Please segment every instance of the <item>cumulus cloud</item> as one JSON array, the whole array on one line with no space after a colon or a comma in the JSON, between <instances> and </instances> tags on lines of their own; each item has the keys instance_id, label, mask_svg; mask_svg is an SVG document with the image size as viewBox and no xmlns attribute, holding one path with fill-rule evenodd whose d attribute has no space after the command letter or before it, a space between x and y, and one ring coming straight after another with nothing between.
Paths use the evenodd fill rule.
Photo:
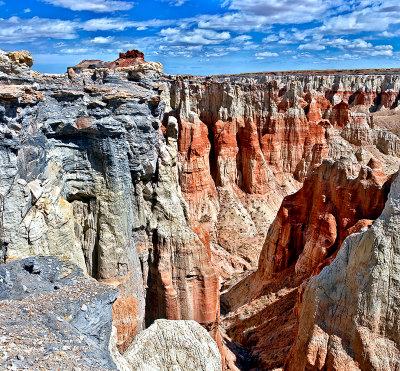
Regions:
<instances>
[{"instance_id":1,"label":"cumulus cloud","mask_svg":"<svg viewBox=\"0 0 400 371\"><path fill-rule=\"evenodd\" d=\"M271 52L265 51L267 52L260 52L255 54L256 58L259 59L264 59L268 57L278 57L279 55L279 54L275 52Z\"/></svg>"},{"instance_id":2,"label":"cumulus cloud","mask_svg":"<svg viewBox=\"0 0 400 371\"><path fill-rule=\"evenodd\" d=\"M114 39L115 38L111 36L105 37L98 36L89 41L94 44L107 44L113 41Z\"/></svg>"},{"instance_id":3,"label":"cumulus cloud","mask_svg":"<svg viewBox=\"0 0 400 371\"><path fill-rule=\"evenodd\" d=\"M89 52L89 49L87 48L65 48L60 50L60 52L64 54L79 55L85 54Z\"/></svg>"},{"instance_id":4,"label":"cumulus cloud","mask_svg":"<svg viewBox=\"0 0 400 371\"><path fill-rule=\"evenodd\" d=\"M317 42L315 43L312 42L308 43L299 45L298 49L300 50L311 51L321 51L326 49L326 47L325 46L320 44Z\"/></svg>"},{"instance_id":5,"label":"cumulus cloud","mask_svg":"<svg viewBox=\"0 0 400 371\"><path fill-rule=\"evenodd\" d=\"M262 39L263 44L264 43L268 43L275 42L279 40L279 37L277 35L273 34L272 34Z\"/></svg>"},{"instance_id":6,"label":"cumulus cloud","mask_svg":"<svg viewBox=\"0 0 400 371\"><path fill-rule=\"evenodd\" d=\"M74 39L79 36L76 32L77 26L76 22L63 20L34 17L30 19L22 19L18 17L12 17L8 19L0 19L0 42L5 43L11 43L30 42L44 37L63 40Z\"/></svg>"},{"instance_id":7,"label":"cumulus cloud","mask_svg":"<svg viewBox=\"0 0 400 371\"><path fill-rule=\"evenodd\" d=\"M231 38L230 32L217 32L213 30L202 29L198 28L192 30L188 30L180 28L167 28L161 30L160 34L163 38L163 42L178 45L207 45L218 44Z\"/></svg>"},{"instance_id":8,"label":"cumulus cloud","mask_svg":"<svg viewBox=\"0 0 400 371\"><path fill-rule=\"evenodd\" d=\"M189 0L160 0L163 2L168 2L169 4L169 5L178 7L182 5L188 1Z\"/></svg>"},{"instance_id":9,"label":"cumulus cloud","mask_svg":"<svg viewBox=\"0 0 400 371\"><path fill-rule=\"evenodd\" d=\"M41 0L44 2L51 4L55 6L66 8L75 11L90 11L99 13L129 10L135 5L132 1L110 0Z\"/></svg>"},{"instance_id":10,"label":"cumulus cloud","mask_svg":"<svg viewBox=\"0 0 400 371\"><path fill-rule=\"evenodd\" d=\"M372 56L389 56L393 55L393 45L375 45L362 39L357 39L351 40L340 38L338 38L331 41L328 41L327 44L340 49L352 52L364 54Z\"/></svg>"},{"instance_id":11,"label":"cumulus cloud","mask_svg":"<svg viewBox=\"0 0 400 371\"><path fill-rule=\"evenodd\" d=\"M248 35L240 35L232 39L233 42L238 43L242 43L248 41L252 39L252 37Z\"/></svg>"},{"instance_id":12,"label":"cumulus cloud","mask_svg":"<svg viewBox=\"0 0 400 371\"><path fill-rule=\"evenodd\" d=\"M386 31L391 24L400 24L400 7L398 4L398 0L384 0L382 1L366 0L365 1L361 1L357 9L346 14L341 14L325 20L323 25L320 29L321 32L339 35L344 35L355 34L363 32L380 31Z\"/></svg>"},{"instance_id":13,"label":"cumulus cloud","mask_svg":"<svg viewBox=\"0 0 400 371\"><path fill-rule=\"evenodd\" d=\"M176 24L176 20L160 20L156 19L145 21L130 21L123 18L117 18L104 17L102 18L95 18L84 22L81 26L85 31L112 31L110 30L122 31L128 28L135 28L139 30L144 30L150 27L161 27L168 26Z\"/></svg>"},{"instance_id":14,"label":"cumulus cloud","mask_svg":"<svg viewBox=\"0 0 400 371\"><path fill-rule=\"evenodd\" d=\"M225 13L221 15L201 15L197 18L199 27L204 28L218 30L226 30L238 32L259 31L264 32L271 28L270 22L269 22L267 17L261 15L245 13Z\"/></svg>"},{"instance_id":15,"label":"cumulus cloud","mask_svg":"<svg viewBox=\"0 0 400 371\"><path fill-rule=\"evenodd\" d=\"M292 24L305 23L320 18L322 14L332 7L342 3L339 1L334 2L330 0L320 1L322 0L258 0L231 0L224 3L231 10L236 10L248 13L253 13L265 17L266 21L270 23L281 24L294 23Z\"/></svg>"}]
</instances>

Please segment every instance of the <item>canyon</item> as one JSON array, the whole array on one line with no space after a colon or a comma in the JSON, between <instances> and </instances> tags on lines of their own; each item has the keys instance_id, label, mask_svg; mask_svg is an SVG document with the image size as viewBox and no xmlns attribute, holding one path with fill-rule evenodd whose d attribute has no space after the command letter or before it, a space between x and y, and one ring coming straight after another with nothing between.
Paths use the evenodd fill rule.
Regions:
<instances>
[{"instance_id":1,"label":"canyon","mask_svg":"<svg viewBox=\"0 0 400 371\"><path fill-rule=\"evenodd\" d=\"M186 344L186 340L168 331L191 335L196 360L185 354L179 364L192 364L194 369L206 369L204 358L212 357L212 369L390 369L399 367L399 305L396 298L399 266L397 237L398 189L397 171L400 165L400 74L396 71L313 71L210 76L166 75L160 63L147 62L139 51L123 52L116 61L85 60L61 75L41 74L32 70L33 60L28 52L0 52L0 238L4 268L31 257L52 256L75 265L92 284L101 285L106 292L111 313L107 323L108 334L96 350L114 338L115 346L104 363L120 369L134 369L148 362L147 347L134 348L151 342L153 330L165 342ZM171 346L171 354L163 354L148 367L157 367L179 351ZM207 332L195 327L199 323Z\"/></svg>"}]
</instances>

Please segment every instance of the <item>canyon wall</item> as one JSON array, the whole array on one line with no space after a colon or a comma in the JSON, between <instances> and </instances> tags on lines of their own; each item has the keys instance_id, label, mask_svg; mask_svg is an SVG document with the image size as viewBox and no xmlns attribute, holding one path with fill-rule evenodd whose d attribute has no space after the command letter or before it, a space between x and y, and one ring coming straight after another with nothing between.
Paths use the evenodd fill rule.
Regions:
<instances>
[{"instance_id":1,"label":"canyon wall","mask_svg":"<svg viewBox=\"0 0 400 371\"><path fill-rule=\"evenodd\" d=\"M392 179L388 179L382 168L381 164L376 160L371 159L367 165L358 166L346 160L334 161L327 158L319 167L308 176L300 190L284 199L277 215L268 232L259 261L258 275L262 281L266 281L275 273L283 271L295 262L295 273L302 278L307 278L316 274L335 257L345 237L371 225L383 210Z\"/></svg>"},{"instance_id":2,"label":"canyon wall","mask_svg":"<svg viewBox=\"0 0 400 371\"><path fill-rule=\"evenodd\" d=\"M296 316L301 310L307 280L332 262L346 236L369 227L382 212L393 177L400 164L400 139L391 119L398 111L400 80L398 75L307 74L291 75L258 74L204 77L165 75L159 63L145 62L142 53L125 53L116 62L85 61L61 75L40 74L30 70L33 60L27 52L0 53L0 237L3 261L8 262L30 256L53 255L72 261L90 276L120 290L121 294L113 305L113 324L117 329L117 347L123 353L137 334L160 318L195 320L205 327L218 343L224 367L235 368L221 340L220 289L225 314L222 325L233 340L248 348L252 363L267 369L282 366L297 332ZM309 349L299 331L295 349ZM293 364L305 364L303 360L293 358Z\"/></svg>"},{"instance_id":3,"label":"canyon wall","mask_svg":"<svg viewBox=\"0 0 400 371\"><path fill-rule=\"evenodd\" d=\"M233 284L232 276L238 277L256 269L260 252L265 241L266 233L277 213L284 197L298 190L305 178L327 158L337 160L344 156L356 164L366 165L372 157L382 162L384 171L391 174L398 169L400 140L391 130L378 125L384 116L397 111L400 87L400 77L396 75L338 75L318 76L310 74L292 76L265 74L201 77L189 76L165 76L166 82L160 81L163 87L162 98L166 105L166 112L177 118L180 130L178 160L179 178L183 195L189 206L191 219L198 223L199 235L211 245L214 263L218 270L223 289Z\"/></svg>"},{"instance_id":4,"label":"canyon wall","mask_svg":"<svg viewBox=\"0 0 400 371\"><path fill-rule=\"evenodd\" d=\"M400 318L398 298L399 264L400 180L398 176L392 186L387 203L381 215L367 231L354 234L346 238L335 260L318 275L312 278L306 288L301 309L299 328L295 343L286 366L287 370L322 369L373 370L394 370L400 368L400 354L398 346L400 341L399 322Z\"/></svg>"},{"instance_id":5,"label":"canyon wall","mask_svg":"<svg viewBox=\"0 0 400 371\"><path fill-rule=\"evenodd\" d=\"M198 236L192 231L187 204L181 195L177 175L177 127L171 118L166 138L160 130L163 111L159 105L159 88L150 80L134 83L135 71L114 71L107 69L88 70L79 74L43 75L30 71L29 64L13 62L10 56L3 52L0 76L0 131L1 141L0 152L1 234L2 258L7 261L38 255L55 255L74 262L91 276L120 290L121 295L113 305L114 324L118 331L118 346L121 352L126 349L136 334L158 318L179 319L193 319L205 326L221 345L218 331L219 313L219 295L218 278L210 262L210 253Z\"/></svg>"}]
</instances>

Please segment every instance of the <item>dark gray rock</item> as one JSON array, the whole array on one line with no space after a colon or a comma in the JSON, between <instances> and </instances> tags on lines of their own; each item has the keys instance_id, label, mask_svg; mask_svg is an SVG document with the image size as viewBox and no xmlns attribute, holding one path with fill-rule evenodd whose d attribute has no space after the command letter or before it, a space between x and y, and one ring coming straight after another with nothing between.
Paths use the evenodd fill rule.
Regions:
<instances>
[{"instance_id":1,"label":"dark gray rock","mask_svg":"<svg viewBox=\"0 0 400 371\"><path fill-rule=\"evenodd\" d=\"M14 366L18 368L31 367L49 369L72 369L77 366L86 369L117 369L108 350L112 325L112 305L118 295L118 291L83 275L82 270L75 265L52 257L32 257L0 265L0 369Z\"/></svg>"}]
</instances>

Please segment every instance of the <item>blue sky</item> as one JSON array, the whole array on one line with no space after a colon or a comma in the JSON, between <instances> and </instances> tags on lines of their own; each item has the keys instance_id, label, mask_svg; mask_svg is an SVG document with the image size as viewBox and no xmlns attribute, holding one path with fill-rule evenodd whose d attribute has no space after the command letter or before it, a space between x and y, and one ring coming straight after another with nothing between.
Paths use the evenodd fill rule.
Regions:
<instances>
[{"instance_id":1,"label":"blue sky","mask_svg":"<svg viewBox=\"0 0 400 371\"><path fill-rule=\"evenodd\" d=\"M209 75L213 74L304 69L361 68L400 67L400 0L202 0L28 0L0 0L0 50L30 50L35 60L34 69L43 72L65 72L67 67L86 59L116 60L119 52L137 48L144 52L147 60L159 61L164 64L164 71L170 73Z\"/></svg>"}]
</instances>

